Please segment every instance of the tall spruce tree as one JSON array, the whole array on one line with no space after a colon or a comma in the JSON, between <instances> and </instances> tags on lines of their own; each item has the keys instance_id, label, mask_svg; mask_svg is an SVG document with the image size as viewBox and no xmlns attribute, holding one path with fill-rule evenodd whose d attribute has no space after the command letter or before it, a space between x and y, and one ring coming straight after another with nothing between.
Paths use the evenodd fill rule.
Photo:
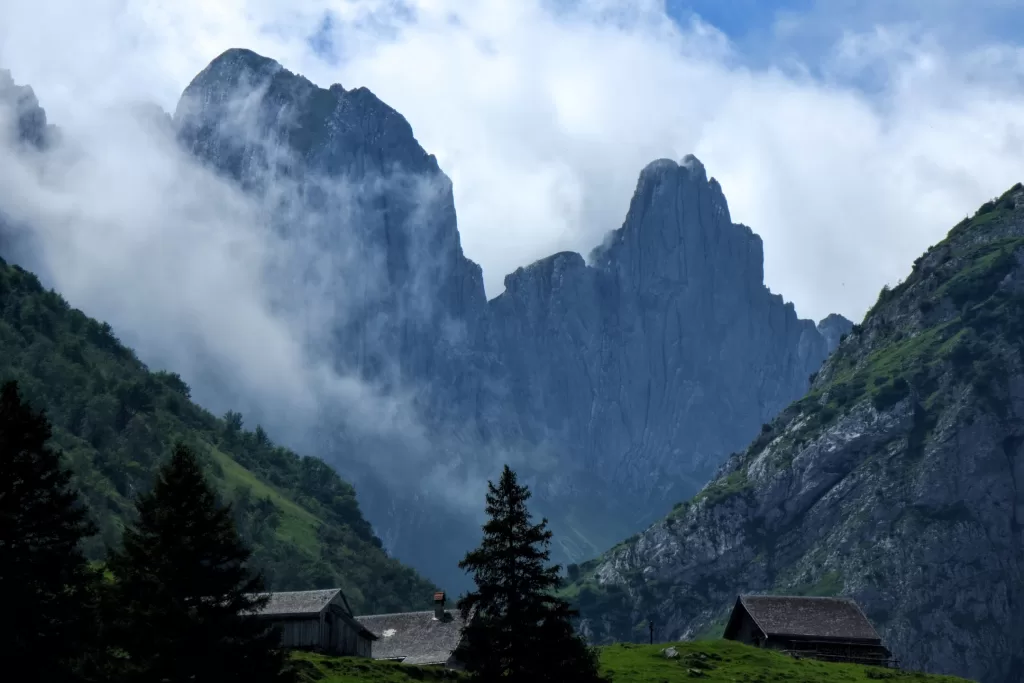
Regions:
<instances>
[{"instance_id":1,"label":"tall spruce tree","mask_svg":"<svg viewBox=\"0 0 1024 683\"><path fill-rule=\"evenodd\" d=\"M251 553L239 537L229 507L220 505L193 451L180 444L175 447L171 459L161 470L152 491L137 498L138 521L124 532L122 550L111 554L108 565L114 575L117 618L111 635L124 657L119 678L125 681L216 682L244 681L250 683L287 680L290 676L284 653L278 649L278 635L252 613L265 604L267 598L254 595L264 590L263 576L249 571L248 562Z\"/></svg>"},{"instance_id":2,"label":"tall spruce tree","mask_svg":"<svg viewBox=\"0 0 1024 683\"><path fill-rule=\"evenodd\" d=\"M16 382L7 382L0 389L0 589L5 617L0 619L0 669L21 681L78 681L81 663L94 630L96 573L90 569L79 547L82 539L97 532L70 483L71 473L60 464L60 454L47 445L52 431L43 413L37 413L21 400Z\"/></svg>"},{"instance_id":3,"label":"tall spruce tree","mask_svg":"<svg viewBox=\"0 0 1024 683\"><path fill-rule=\"evenodd\" d=\"M474 575L476 590L460 598L458 606L467 622L460 657L477 680L510 683L551 683L571 680L586 683L600 680L595 652L574 631L572 621L578 614L568 603L554 595L561 582L558 565L548 566L551 531L547 529L547 519L534 525L526 505L531 493L525 485L519 485L515 473L506 465L498 484L489 482L485 508L489 518L483 528L484 535L481 545L466 555L458 566Z\"/></svg>"}]
</instances>

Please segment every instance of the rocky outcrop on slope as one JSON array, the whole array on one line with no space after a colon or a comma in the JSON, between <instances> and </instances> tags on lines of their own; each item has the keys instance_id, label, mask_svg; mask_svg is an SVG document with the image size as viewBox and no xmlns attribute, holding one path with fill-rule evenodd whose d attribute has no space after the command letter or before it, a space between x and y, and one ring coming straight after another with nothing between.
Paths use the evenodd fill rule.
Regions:
<instances>
[{"instance_id":1,"label":"rocky outcrop on slope","mask_svg":"<svg viewBox=\"0 0 1024 683\"><path fill-rule=\"evenodd\" d=\"M633 637L633 625L653 616L662 638L685 638L718 629L738 592L761 591L852 596L860 603L905 667L964 676L987 683L1018 683L1024 679L1024 616L1018 608L1024 601L1024 350L1024 192L1019 185L998 200L989 203L916 262L911 275L894 290L885 289L862 325L855 326L822 368L807 395L784 410L694 498L639 535L583 567L581 580L571 588L583 608L585 631L596 641Z\"/></svg>"}]
</instances>

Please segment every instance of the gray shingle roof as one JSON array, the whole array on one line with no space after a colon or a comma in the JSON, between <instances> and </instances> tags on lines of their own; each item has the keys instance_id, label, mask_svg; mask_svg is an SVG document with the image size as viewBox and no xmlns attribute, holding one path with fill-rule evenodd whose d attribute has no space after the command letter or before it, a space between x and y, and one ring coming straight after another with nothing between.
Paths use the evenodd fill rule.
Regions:
<instances>
[{"instance_id":1,"label":"gray shingle roof","mask_svg":"<svg viewBox=\"0 0 1024 683\"><path fill-rule=\"evenodd\" d=\"M315 615L320 613L341 590L339 587L333 589L306 591L282 592L270 593L268 604L257 614L282 616L289 615Z\"/></svg>"},{"instance_id":2,"label":"gray shingle roof","mask_svg":"<svg viewBox=\"0 0 1024 683\"><path fill-rule=\"evenodd\" d=\"M816 597L743 595L738 599L760 628L768 637L782 635L827 638L880 641L879 635L854 600L842 598Z\"/></svg>"},{"instance_id":3,"label":"gray shingle roof","mask_svg":"<svg viewBox=\"0 0 1024 683\"><path fill-rule=\"evenodd\" d=\"M372 655L374 659L401 659L408 664L444 664L461 642L461 629L464 623L459 612L445 611L445 620L435 620L433 611L425 611L356 617L357 621L379 637L373 644Z\"/></svg>"}]
</instances>

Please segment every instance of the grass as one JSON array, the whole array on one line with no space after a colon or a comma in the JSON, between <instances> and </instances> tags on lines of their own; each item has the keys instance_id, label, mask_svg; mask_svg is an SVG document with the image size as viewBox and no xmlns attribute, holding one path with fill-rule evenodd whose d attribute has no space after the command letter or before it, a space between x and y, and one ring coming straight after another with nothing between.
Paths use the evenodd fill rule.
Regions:
<instances>
[{"instance_id":1,"label":"grass","mask_svg":"<svg viewBox=\"0 0 1024 683\"><path fill-rule=\"evenodd\" d=\"M317 529L323 522L310 512L283 495L275 488L263 482L252 472L218 449L211 447L209 452L212 458L221 469L225 483L231 488L246 487L255 495L261 498L269 498L281 513L281 522L276 532L279 538L292 541L296 546L313 556L319 554L319 544L316 533Z\"/></svg>"},{"instance_id":2,"label":"grass","mask_svg":"<svg viewBox=\"0 0 1024 683\"><path fill-rule=\"evenodd\" d=\"M965 683L963 679L849 664L829 663L806 659L798 659L779 653L721 639L689 642L643 645L623 643L599 648L602 673L613 683L675 683L697 679L713 683L866 683L885 679L894 683ZM299 669L301 683L407 683L413 681L468 681L467 676L440 668L407 666L400 663L349 657L331 657L307 653L297 653L292 657ZM675 647L680 655L669 660L660 652L668 646Z\"/></svg>"},{"instance_id":3,"label":"grass","mask_svg":"<svg viewBox=\"0 0 1024 683\"><path fill-rule=\"evenodd\" d=\"M915 681L923 683L962 683L963 679L953 677L923 674L856 665L820 662L806 659L798 660L783 654L724 640L673 643L680 656L668 660L660 653L667 645L647 645L619 644L601 648L602 671L615 683L674 683L697 679L713 683L768 683L776 681L790 683L857 683L884 679L892 681Z\"/></svg>"},{"instance_id":4,"label":"grass","mask_svg":"<svg viewBox=\"0 0 1024 683\"><path fill-rule=\"evenodd\" d=\"M748 479L746 469L734 471L722 478L713 481L695 496L694 501L707 500L709 505L714 505L728 498L744 493L752 488L752 484Z\"/></svg>"},{"instance_id":5,"label":"grass","mask_svg":"<svg viewBox=\"0 0 1024 683\"><path fill-rule=\"evenodd\" d=\"M437 667L422 667L402 664L397 662L373 660L365 658L349 657L334 657L311 653L293 653L292 658L298 672L298 682L303 683L410 683L414 681L466 681L466 677L456 672Z\"/></svg>"}]
</instances>

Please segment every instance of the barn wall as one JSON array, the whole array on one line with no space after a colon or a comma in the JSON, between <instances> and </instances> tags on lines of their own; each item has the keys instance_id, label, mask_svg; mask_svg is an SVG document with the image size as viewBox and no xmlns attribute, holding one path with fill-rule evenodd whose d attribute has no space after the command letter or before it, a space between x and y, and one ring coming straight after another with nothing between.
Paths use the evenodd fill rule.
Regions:
<instances>
[{"instance_id":1,"label":"barn wall","mask_svg":"<svg viewBox=\"0 0 1024 683\"><path fill-rule=\"evenodd\" d=\"M881 645L843 642L808 642L801 639L778 640L775 644L775 649L805 653L809 656L821 656L825 658L860 662L883 661L888 659L888 654Z\"/></svg>"},{"instance_id":2,"label":"barn wall","mask_svg":"<svg viewBox=\"0 0 1024 683\"><path fill-rule=\"evenodd\" d=\"M333 652L343 655L370 656L370 641L364 637L359 635L359 631L346 620L339 611L334 610L332 604L332 611L326 616L333 621L330 647Z\"/></svg>"},{"instance_id":3,"label":"barn wall","mask_svg":"<svg viewBox=\"0 0 1024 683\"><path fill-rule=\"evenodd\" d=\"M372 658L372 639L357 636L357 649L356 654L361 657Z\"/></svg>"},{"instance_id":4,"label":"barn wall","mask_svg":"<svg viewBox=\"0 0 1024 683\"><path fill-rule=\"evenodd\" d=\"M741 612L740 623L735 636L735 640L742 643L750 645L756 645L755 638L760 632L751 618L745 610Z\"/></svg>"},{"instance_id":5,"label":"barn wall","mask_svg":"<svg viewBox=\"0 0 1024 683\"><path fill-rule=\"evenodd\" d=\"M291 619L275 621L275 625L281 632L281 647L288 648L319 648L321 643L320 634L320 621L318 616L308 619Z\"/></svg>"}]
</instances>

